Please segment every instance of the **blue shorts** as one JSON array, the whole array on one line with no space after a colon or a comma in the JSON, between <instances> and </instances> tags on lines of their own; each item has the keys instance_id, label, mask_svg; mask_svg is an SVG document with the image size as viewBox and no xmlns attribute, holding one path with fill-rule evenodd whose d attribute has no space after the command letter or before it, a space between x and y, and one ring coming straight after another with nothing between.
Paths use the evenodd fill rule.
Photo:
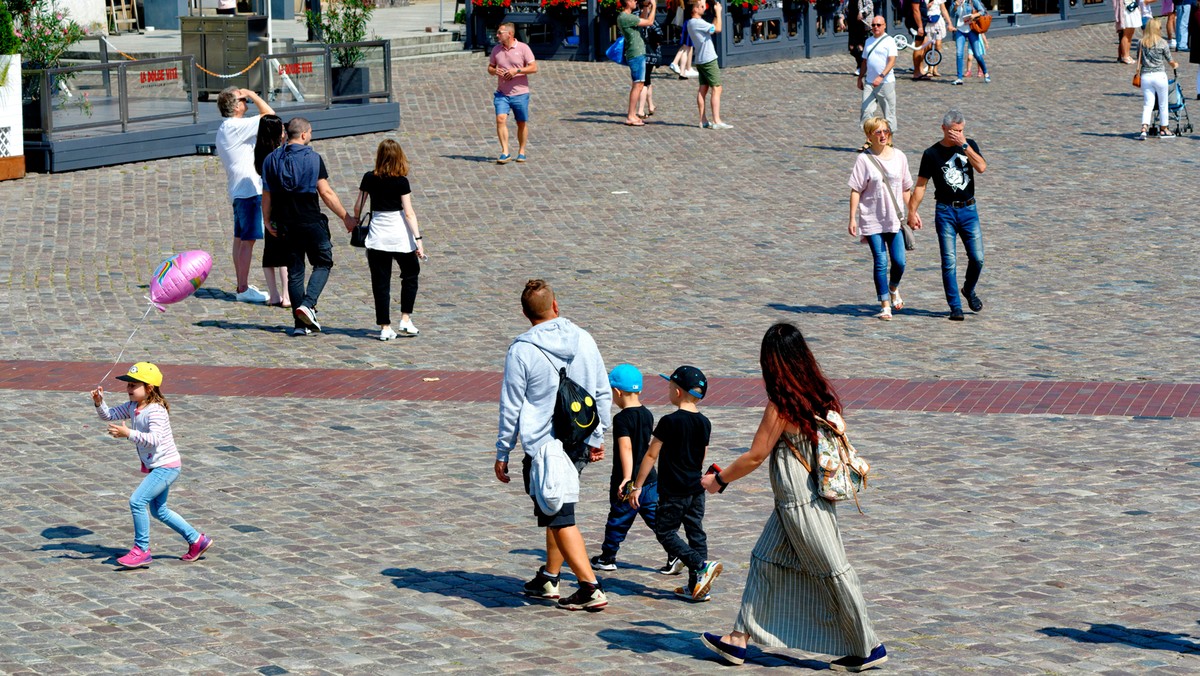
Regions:
<instances>
[{"instance_id":1,"label":"blue shorts","mask_svg":"<svg viewBox=\"0 0 1200 676\"><path fill-rule=\"evenodd\" d=\"M632 82L637 83L646 81L646 55L641 55L627 60L630 72Z\"/></svg>"},{"instance_id":2,"label":"blue shorts","mask_svg":"<svg viewBox=\"0 0 1200 676\"><path fill-rule=\"evenodd\" d=\"M263 240L263 232L261 202L261 195L250 198L241 198L235 199L233 204L234 224L234 238L241 240Z\"/></svg>"},{"instance_id":3,"label":"blue shorts","mask_svg":"<svg viewBox=\"0 0 1200 676\"><path fill-rule=\"evenodd\" d=\"M518 122L526 122L528 118L530 93L517 95L505 96L498 91L494 93L494 106L496 116L507 115L511 112L514 118Z\"/></svg>"}]
</instances>

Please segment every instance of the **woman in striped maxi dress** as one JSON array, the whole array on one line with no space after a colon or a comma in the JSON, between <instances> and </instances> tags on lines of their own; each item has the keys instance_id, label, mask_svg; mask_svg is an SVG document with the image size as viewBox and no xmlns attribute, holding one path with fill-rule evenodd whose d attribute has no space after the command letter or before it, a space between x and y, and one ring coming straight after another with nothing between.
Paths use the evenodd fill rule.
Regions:
<instances>
[{"instance_id":1,"label":"woman in striped maxi dress","mask_svg":"<svg viewBox=\"0 0 1200 676\"><path fill-rule=\"evenodd\" d=\"M835 425L840 423L841 404L808 347L799 329L790 323L772 325L763 338L760 361L769 402L750 449L720 473L705 476L701 483L709 493L752 472L768 458L775 507L754 549L739 613L731 632L724 635L704 633L702 642L729 663L742 664L749 640L765 647L786 647L816 653L845 656L830 662L831 670L859 672L886 662L886 651L874 634L857 576L846 557L838 527L834 503L818 496L816 480L789 448L789 442L815 467L816 417L828 417Z\"/></svg>"}]
</instances>

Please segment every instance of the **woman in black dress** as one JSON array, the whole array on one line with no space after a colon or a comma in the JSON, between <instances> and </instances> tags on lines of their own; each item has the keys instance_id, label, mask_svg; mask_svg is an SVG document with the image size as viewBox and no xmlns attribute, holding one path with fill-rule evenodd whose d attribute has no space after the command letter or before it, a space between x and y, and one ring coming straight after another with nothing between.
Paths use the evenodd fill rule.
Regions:
<instances>
[{"instance_id":1,"label":"woman in black dress","mask_svg":"<svg viewBox=\"0 0 1200 676\"><path fill-rule=\"evenodd\" d=\"M262 263L269 293L268 306L290 308L291 304L288 292L287 277L288 254L283 239L283 233L274 234L268 229L264 228L264 243ZM264 158L284 143L286 137L283 120L278 115L270 114L261 116L254 154L254 166L261 177Z\"/></svg>"}]
</instances>

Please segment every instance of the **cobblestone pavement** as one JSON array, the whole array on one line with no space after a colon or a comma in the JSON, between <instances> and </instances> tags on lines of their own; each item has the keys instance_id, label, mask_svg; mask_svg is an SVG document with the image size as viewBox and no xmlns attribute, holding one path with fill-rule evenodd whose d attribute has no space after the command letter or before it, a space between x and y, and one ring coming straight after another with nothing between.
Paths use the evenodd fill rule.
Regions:
<instances>
[{"instance_id":1,"label":"cobblestone pavement","mask_svg":"<svg viewBox=\"0 0 1200 676\"><path fill-rule=\"evenodd\" d=\"M757 376L757 346L764 327L783 318L800 323L832 377L1195 382L1198 347L1196 257L1177 237L1199 200L1182 186L1195 172L1196 138L1136 143L1141 100L1114 59L1110 26L992 40L992 85L900 82L899 144L915 165L949 105L960 105L990 164L978 191L988 257L980 292L988 307L962 324L946 322L933 231L922 232L903 287L910 308L889 324L873 320L867 252L843 234L858 98L845 56L729 70L724 75L727 134L696 129L694 83L658 79L655 124L635 130L620 125L627 73L610 64L548 63L536 78L529 164L498 166L483 59L427 64L396 74L404 121L398 136L413 162L414 199L430 251L415 315L419 339L377 342L365 262L339 236L333 277L320 306L327 334L292 340L283 312L233 302L223 173L216 158L194 157L0 183L0 359L111 361L140 316L150 270L168 253L199 247L212 251L217 265L203 290L141 326L125 358L171 364L498 371L507 342L523 328L515 295L526 278L545 275L557 287L564 312L594 333L609 362L632 361L649 373L692 361L715 377ZM202 562L184 566L180 544L153 525L157 561L150 570L115 574L107 561L130 544L126 497L138 479L129 447L105 439L84 394L0 390L0 440L8 451L0 509L0 672L112 674L156 665L163 672L253 673L571 672L716 672L695 635L730 625L752 545L771 503L765 475L754 475L710 503L711 547L728 566L709 605L682 605L669 594L675 582L652 573L662 554L647 532L635 532L621 554L626 567L605 578L615 602L600 615L571 614L527 603L512 592L535 568L543 546L518 487L497 484L490 470L496 406L472 403L335 401L179 396L171 399L186 469L170 504L218 542ZM1196 423L1185 420L850 411L856 443L878 469L862 515L842 509L844 536L895 671L911 673L1195 673L1200 667L1192 526L1199 490ZM319 142L342 200L348 203L383 134ZM758 417L754 409L712 407L714 460L727 461L748 444ZM580 520L589 544L599 541L607 469L586 472ZM754 654L751 668L824 667L821 656L775 650ZM1179 74L1191 97L1196 67L1185 63Z\"/></svg>"}]
</instances>

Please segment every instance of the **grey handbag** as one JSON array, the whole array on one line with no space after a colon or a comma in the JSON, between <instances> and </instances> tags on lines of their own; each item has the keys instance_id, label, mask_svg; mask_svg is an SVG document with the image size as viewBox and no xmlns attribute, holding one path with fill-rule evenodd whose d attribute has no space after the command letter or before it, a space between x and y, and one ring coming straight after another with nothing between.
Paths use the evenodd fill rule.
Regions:
<instances>
[{"instance_id":1,"label":"grey handbag","mask_svg":"<svg viewBox=\"0 0 1200 676\"><path fill-rule=\"evenodd\" d=\"M916 246L915 241L915 233L907 224L903 213L891 187L890 176L884 168L882 164L869 150L865 150L864 152L880 172L884 179L886 191L892 202L900 221L900 228L904 241L906 251L910 251L915 250Z\"/></svg>"}]
</instances>

